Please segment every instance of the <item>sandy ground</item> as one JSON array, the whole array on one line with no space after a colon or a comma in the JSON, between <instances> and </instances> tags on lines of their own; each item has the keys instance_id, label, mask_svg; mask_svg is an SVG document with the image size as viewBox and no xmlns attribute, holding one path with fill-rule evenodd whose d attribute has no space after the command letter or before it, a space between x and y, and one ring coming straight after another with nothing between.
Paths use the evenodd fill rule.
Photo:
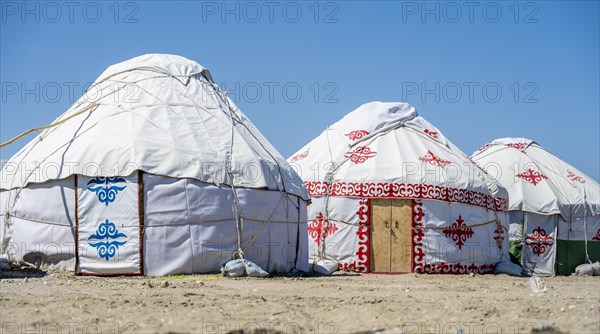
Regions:
<instances>
[{"instance_id":1,"label":"sandy ground","mask_svg":"<svg viewBox=\"0 0 600 334\"><path fill-rule=\"evenodd\" d=\"M562 333L600 333L600 277L565 277L543 278L547 292L534 293L527 278L516 278L504 275L463 276L441 275L364 275L339 273L331 277L279 277L264 279L249 278L233 279L215 275L176 276L161 278L125 277L109 278L76 276L67 272L45 272L29 269L0 273L0 333L53 333L57 332L118 333L348 333L382 332L399 333Z\"/></svg>"}]
</instances>

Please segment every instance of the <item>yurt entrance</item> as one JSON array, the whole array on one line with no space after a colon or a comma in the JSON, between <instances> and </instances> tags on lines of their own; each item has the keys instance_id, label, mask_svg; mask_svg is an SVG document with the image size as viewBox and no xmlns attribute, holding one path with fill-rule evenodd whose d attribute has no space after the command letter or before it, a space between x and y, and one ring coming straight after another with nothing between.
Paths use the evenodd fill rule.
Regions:
<instances>
[{"instance_id":1,"label":"yurt entrance","mask_svg":"<svg viewBox=\"0 0 600 334\"><path fill-rule=\"evenodd\" d=\"M412 254L412 199L371 199L371 252L370 271L377 273L406 273L411 272Z\"/></svg>"},{"instance_id":2,"label":"yurt entrance","mask_svg":"<svg viewBox=\"0 0 600 334\"><path fill-rule=\"evenodd\" d=\"M76 187L76 269L76 274L99 275L143 275L143 253L142 249L143 241L143 205L144 193L142 172L138 172L126 177L89 177L77 175L75 179Z\"/></svg>"}]
</instances>

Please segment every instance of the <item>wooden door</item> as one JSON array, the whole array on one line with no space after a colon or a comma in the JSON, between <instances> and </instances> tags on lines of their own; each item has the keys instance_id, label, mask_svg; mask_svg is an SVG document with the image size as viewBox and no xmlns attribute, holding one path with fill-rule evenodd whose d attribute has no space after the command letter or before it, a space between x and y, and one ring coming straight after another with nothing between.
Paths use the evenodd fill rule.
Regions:
<instances>
[{"instance_id":1,"label":"wooden door","mask_svg":"<svg viewBox=\"0 0 600 334\"><path fill-rule=\"evenodd\" d=\"M373 199L371 202L371 211L372 215L371 224L371 248L370 271L375 272L390 272L391 250L391 242L390 224L392 212L391 199Z\"/></svg>"},{"instance_id":2,"label":"wooden door","mask_svg":"<svg viewBox=\"0 0 600 334\"><path fill-rule=\"evenodd\" d=\"M412 259L412 201L409 199L372 199L371 204L371 262L370 271L375 272L410 272Z\"/></svg>"},{"instance_id":3,"label":"wooden door","mask_svg":"<svg viewBox=\"0 0 600 334\"><path fill-rule=\"evenodd\" d=\"M391 235L391 265L390 272L411 272L412 252L412 200L408 199L393 199L392 204Z\"/></svg>"}]
</instances>

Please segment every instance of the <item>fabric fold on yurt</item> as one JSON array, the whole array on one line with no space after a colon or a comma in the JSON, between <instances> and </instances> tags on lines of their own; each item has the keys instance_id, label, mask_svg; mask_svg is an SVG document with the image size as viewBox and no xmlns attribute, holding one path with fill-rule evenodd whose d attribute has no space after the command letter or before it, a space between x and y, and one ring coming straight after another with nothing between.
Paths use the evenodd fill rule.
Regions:
<instances>
[{"instance_id":1,"label":"fabric fold on yurt","mask_svg":"<svg viewBox=\"0 0 600 334\"><path fill-rule=\"evenodd\" d=\"M128 274L164 275L168 274L217 272L222 265L233 258L243 257L269 271L308 270L306 243L306 201L309 197L301 180L285 160L252 123L215 84L209 71L194 61L175 55L147 54L109 67L76 103L4 164L0 185L0 201L2 253L10 254L15 261L36 262L72 269L78 273L103 275Z\"/></svg>"},{"instance_id":2,"label":"fabric fold on yurt","mask_svg":"<svg viewBox=\"0 0 600 334\"><path fill-rule=\"evenodd\" d=\"M499 138L485 145L472 155L473 160L497 179L509 192L509 207L511 252L515 261L520 263L528 273L538 275L571 274L576 266L586 262L600 260L600 187L598 183L574 167L547 151L534 141L524 138Z\"/></svg>"},{"instance_id":3,"label":"fabric fold on yurt","mask_svg":"<svg viewBox=\"0 0 600 334\"><path fill-rule=\"evenodd\" d=\"M484 273L493 271L495 263L508 260L508 218L506 212L508 202L506 190L489 177L435 127L420 116L413 107L405 103L370 102L361 106L327 128L324 132L301 149L288 160L304 181L312 200L308 208L310 261L336 261L341 269L372 272L465 273L471 272Z\"/></svg>"}]
</instances>

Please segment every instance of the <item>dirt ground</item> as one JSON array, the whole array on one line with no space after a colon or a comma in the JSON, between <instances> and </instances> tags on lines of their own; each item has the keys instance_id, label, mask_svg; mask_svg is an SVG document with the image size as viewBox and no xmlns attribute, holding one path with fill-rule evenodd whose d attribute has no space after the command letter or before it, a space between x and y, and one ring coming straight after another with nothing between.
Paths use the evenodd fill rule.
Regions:
<instances>
[{"instance_id":1,"label":"dirt ground","mask_svg":"<svg viewBox=\"0 0 600 334\"><path fill-rule=\"evenodd\" d=\"M277 277L265 279L249 278L233 279L215 275L174 276L161 278L127 277L108 278L75 276L68 272L45 272L29 269L0 273L0 332L7 333L233 333L453 333L596 333L600 332L600 277L555 277L541 279L548 289L542 293L534 293L527 278L517 278L504 275L384 275L339 273L331 277Z\"/></svg>"}]
</instances>

